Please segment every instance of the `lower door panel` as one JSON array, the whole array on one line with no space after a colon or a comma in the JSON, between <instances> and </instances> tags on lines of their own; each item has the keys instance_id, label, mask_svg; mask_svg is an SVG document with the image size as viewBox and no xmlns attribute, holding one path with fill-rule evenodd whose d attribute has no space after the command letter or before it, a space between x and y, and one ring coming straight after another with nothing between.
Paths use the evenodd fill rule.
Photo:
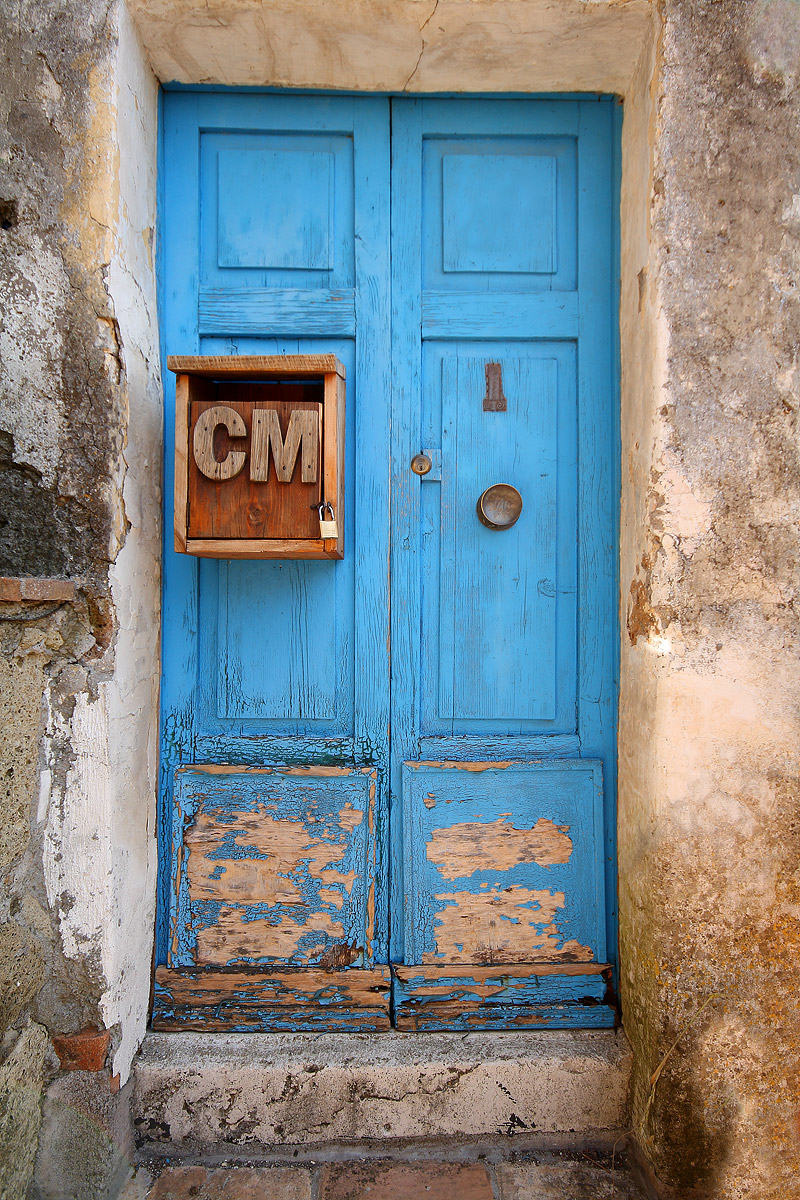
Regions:
<instances>
[{"instance_id":1,"label":"lower door panel","mask_svg":"<svg viewBox=\"0 0 800 1200\"><path fill-rule=\"evenodd\" d=\"M223 765L195 765L175 770L172 840L170 934L167 964L157 969L153 1028L286 1029L292 1028L377 1029L389 1027L390 969L374 965L377 770L323 766L242 768Z\"/></svg>"},{"instance_id":2,"label":"lower door panel","mask_svg":"<svg viewBox=\"0 0 800 1200\"><path fill-rule=\"evenodd\" d=\"M525 1027L603 1027L614 1023L614 1005L609 993L611 967L605 964L531 964L513 966L483 967L470 965L445 967L393 967L394 1002L397 1028L409 1031L439 1030L502 1029Z\"/></svg>"},{"instance_id":3,"label":"lower door panel","mask_svg":"<svg viewBox=\"0 0 800 1200\"><path fill-rule=\"evenodd\" d=\"M499 1028L521 1024L610 1025L616 1017L608 999L602 860L602 769L600 761L573 759L521 763L405 762L403 780L406 917L406 965L394 970L396 1019L399 1029Z\"/></svg>"}]
</instances>

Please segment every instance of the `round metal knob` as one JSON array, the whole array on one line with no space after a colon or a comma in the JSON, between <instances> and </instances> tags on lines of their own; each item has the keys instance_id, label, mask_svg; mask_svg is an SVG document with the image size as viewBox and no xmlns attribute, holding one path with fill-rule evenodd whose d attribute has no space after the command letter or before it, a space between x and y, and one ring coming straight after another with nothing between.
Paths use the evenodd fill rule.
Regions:
<instances>
[{"instance_id":1,"label":"round metal knob","mask_svg":"<svg viewBox=\"0 0 800 1200\"><path fill-rule=\"evenodd\" d=\"M492 530L503 530L511 528L519 518L523 507L522 497L517 489L508 484L494 484L484 491L479 498L476 506L477 514L483 525Z\"/></svg>"},{"instance_id":2,"label":"round metal knob","mask_svg":"<svg viewBox=\"0 0 800 1200\"><path fill-rule=\"evenodd\" d=\"M420 476L428 474L432 468L432 461L430 457L423 453L418 453L413 458L410 465L412 472Z\"/></svg>"}]
</instances>

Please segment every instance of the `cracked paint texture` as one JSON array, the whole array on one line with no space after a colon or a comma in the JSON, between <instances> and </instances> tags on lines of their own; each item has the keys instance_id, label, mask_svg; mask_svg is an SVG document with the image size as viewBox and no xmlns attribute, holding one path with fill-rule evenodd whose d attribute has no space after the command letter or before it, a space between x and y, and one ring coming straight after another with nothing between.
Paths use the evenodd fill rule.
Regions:
<instances>
[{"instance_id":1,"label":"cracked paint texture","mask_svg":"<svg viewBox=\"0 0 800 1200\"><path fill-rule=\"evenodd\" d=\"M176 772L177 817L175 822L173 863L177 885L173 905L171 966L284 963L345 966L372 954L373 914L369 870L374 834L373 814L376 796L374 771L336 768L229 771L186 768Z\"/></svg>"}]
</instances>

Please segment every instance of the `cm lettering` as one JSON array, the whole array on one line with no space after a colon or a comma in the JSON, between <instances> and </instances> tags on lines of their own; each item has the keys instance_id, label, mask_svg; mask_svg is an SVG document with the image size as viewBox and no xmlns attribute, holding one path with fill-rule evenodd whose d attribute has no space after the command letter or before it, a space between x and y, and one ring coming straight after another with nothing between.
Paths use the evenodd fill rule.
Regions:
<instances>
[{"instance_id":1,"label":"cm lettering","mask_svg":"<svg viewBox=\"0 0 800 1200\"><path fill-rule=\"evenodd\" d=\"M299 454L301 462L301 479L303 483L315 483L318 477L321 415L318 409L295 409L291 412L285 438L282 434L278 412L273 408L255 408L252 413L252 426L250 450L250 479L254 482L268 482L270 454L273 459L277 481L290 484ZM215 405L202 412L194 427L193 442L194 460L200 472L209 479L220 482L235 478L243 469L247 456L246 451L229 447L224 458L218 462L214 450L215 433L221 427L226 428L229 438L245 438L248 433L245 421L239 412L226 405Z\"/></svg>"}]
</instances>

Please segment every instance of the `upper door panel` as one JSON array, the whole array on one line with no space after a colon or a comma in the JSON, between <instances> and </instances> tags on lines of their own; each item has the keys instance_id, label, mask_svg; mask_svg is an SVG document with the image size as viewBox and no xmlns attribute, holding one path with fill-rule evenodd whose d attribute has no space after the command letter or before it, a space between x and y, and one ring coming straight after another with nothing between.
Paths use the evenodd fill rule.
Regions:
<instances>
[{"instance_id":1,"label":"upper door panel","mask_svg":"<svg viewBox=\"0 0 800 1200\"><path fill-rule=\"evenodd\" d=\"M258 286L274 288L353 288L354 280L353 136L306 130L295 133L207 133L200 134L200 159L203 182L201 222L201 281L210 286Z\"/></svg>"},{"instance_id":2,"label":"upper door panel","mask_svg":"<svg viewBox=\"0 0 800 1200\"><path fill-rule=\"evenodd\" d=\"M503 291L568 290L575 288L577 237L576 196L576 142L574 138L493 136L477 137L426 138L423 153L423 286L434 289Z\"/></svg>"}]
</instances>

